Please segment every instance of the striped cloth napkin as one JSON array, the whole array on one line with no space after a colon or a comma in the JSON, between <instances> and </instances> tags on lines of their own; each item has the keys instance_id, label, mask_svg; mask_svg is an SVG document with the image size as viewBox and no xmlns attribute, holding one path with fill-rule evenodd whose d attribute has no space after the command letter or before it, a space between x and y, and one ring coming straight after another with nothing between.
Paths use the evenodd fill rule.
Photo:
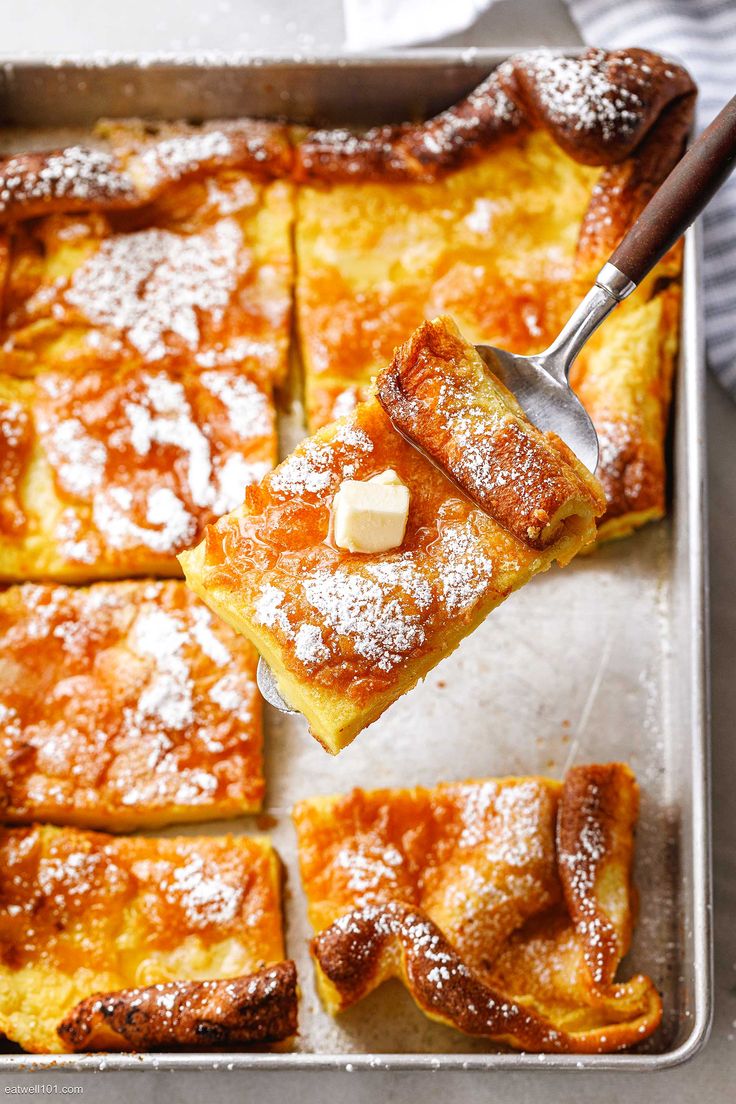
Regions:
<instances>
[{"instance_id":1,"label":"striped cloth napkin","mask_svg":"<svg viewBox=\"0 0 736 1104\"><path fill-rule=\"evenodd\" d=\"M641 46L680 59L699 84L698 127L702 129L736 91L736 0L572 0L568 0L569 11L587 42L609 48ZM704 216L705 261L704 266L707 354L710 367L732 397L736 398L736 177L735 173L712 202Z\"/></svg>"}]
</instances>

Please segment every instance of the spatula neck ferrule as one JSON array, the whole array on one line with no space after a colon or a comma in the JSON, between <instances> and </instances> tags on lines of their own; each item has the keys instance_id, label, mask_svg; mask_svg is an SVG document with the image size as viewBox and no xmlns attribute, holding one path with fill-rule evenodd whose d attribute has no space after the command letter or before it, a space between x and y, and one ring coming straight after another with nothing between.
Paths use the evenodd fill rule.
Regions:
<instances>
[{"instance_id":1,"label":"spatula neck ferrule","mask_svg":"<svg viewBox=\"0 0 736 1104\"><path fill-rule=\"evenodd\" d=\"M607 292L619 302L628 297L635 289L637 285L631 280L613 264L608 262L601 269L596 279L596 286Z\"/></svg>"}]
</instances>

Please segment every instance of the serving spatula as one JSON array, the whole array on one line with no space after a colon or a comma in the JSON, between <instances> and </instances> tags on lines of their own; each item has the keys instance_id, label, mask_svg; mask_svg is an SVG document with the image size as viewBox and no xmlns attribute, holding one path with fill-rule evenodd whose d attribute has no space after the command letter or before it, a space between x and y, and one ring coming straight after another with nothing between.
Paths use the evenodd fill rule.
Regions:
<instances>
[{"instance_id":1,"label":"serving spatula","mask_svg":"<svg viewBox=\"0 0 736 1104\"><path fill-rule=\"evenodd\" d=\"M736 96L730 100L669 174L598 274L594 284L553 343L544 352L531 356L522 356L487 345L475 346L488 367L515 395L528 418L542 430L555 432L593 473L598 464L598 438L591 419L569 384L571 365L586 342L616 306L631 293L699 215L736 165ZM257 671L258 686L265 699L282 712L293 713L279 693L273 673L261 657Z\"/></svg>"}]
</instances>

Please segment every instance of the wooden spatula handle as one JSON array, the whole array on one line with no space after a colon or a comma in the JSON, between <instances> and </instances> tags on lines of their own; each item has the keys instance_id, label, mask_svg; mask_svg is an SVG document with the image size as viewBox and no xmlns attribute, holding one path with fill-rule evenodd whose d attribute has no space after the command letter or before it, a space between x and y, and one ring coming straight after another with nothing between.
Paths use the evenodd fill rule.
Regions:
<instances>
[{"instance_id":1,"label":"wooden spatula handle","mask_svg":"<svg viewBox=\"0 0 736 1104\"><path fill-rule=\"evenodd\" d=\"M736 166L736 96L733 97L684 155L649 202L636 222L627 233L611 257L610 262L635 284L639 283L692 223Z\"/></svg>"}]
</instances>

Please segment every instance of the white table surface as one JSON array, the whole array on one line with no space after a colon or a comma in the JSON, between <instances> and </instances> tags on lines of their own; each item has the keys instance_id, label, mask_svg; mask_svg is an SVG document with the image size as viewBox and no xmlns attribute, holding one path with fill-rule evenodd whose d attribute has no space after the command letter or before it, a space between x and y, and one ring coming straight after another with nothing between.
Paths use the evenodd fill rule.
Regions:
<instances>
[{"instance_id":1,"label":"white table surface","mask_svg":"<svg viewBox=\"0 0 736 1104\"><path fill-rule=\"evenodd\" d=\"M707 396L709 458L715 904L715 1017L711 1038L703 1052L684 1067L654 1075L569 1073L355 1073L351 1074L211 1073L116 1073L0 1075L0 1094L11 1100L21 1085L56 1094L73 1085L85 1089L82 1098L101 1104L145 1104L166 1101L218 1104L255 1100L262 1104L344 1104L381 1100L388 1104L404 1104L417 1099L471 1102L491 1099L514 1104L633 1101L651 1104L713 1104L736 1100L736 819L733 811L736 804L736 671L736 406L711 380ZM86 55L97 52L190 51L222 49L284 54L325 52L342 48L343 27L339 0L189 0L5 0L0 0L0 58L36 54ZM442 41L446 45L570 45L579 39L561 0L501 0L469 30Z\"/></svg>"}]
</instances>

